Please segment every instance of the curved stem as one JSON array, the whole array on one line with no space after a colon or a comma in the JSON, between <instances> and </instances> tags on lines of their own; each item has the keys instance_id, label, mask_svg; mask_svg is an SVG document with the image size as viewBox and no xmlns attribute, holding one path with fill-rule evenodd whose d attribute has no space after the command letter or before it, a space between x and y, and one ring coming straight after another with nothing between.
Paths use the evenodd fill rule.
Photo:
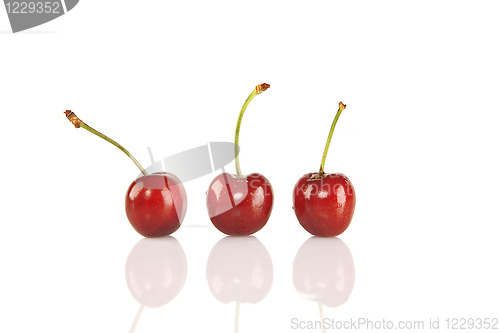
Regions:
<instances>
[{"instance_id":1,"label":"curved stem","mask_svg":"<svg viewBox=\"0 0 500 333\"><path fill-rule=\"evenodd\" d=\"M115 146L125 153L136 165L145 176L148 175L144 168L140 164L126 149L115 141L103 134L97 131L83 122L72 112L68 110L65 113L67 117L74 125L77 128L81 127L107 141Z\"/></svg>"},{"instance_id":2,"label":"curved stem","mask_svg":"<svg viewBox=\"0 0 500 333\"><path fill-rule=\"evenodd\" d=\"M264 83L256 86L245 102L240 112L237 123L235 134L235 162L237 174L238 177L242 177L240 166L239 157L239 135L241 123L244 113L246 109L255 96L256 96L269 88L271 85Z\"/></svg>"},{"instance_id":3,"label":"curved stem","mask_svg":"<svg viewBox=\"0 0 500 333\"><path fill-rule=\"evenodd\" d=\"M342 112L346 107L346 105L341 102L339 104L339 108L333 121L328 137L325 147L323 155L320 166L318 177L322 177L324 174L324 166L329 148L333 133L337 122L339 117Z\"/></svg>"}]
</instances>

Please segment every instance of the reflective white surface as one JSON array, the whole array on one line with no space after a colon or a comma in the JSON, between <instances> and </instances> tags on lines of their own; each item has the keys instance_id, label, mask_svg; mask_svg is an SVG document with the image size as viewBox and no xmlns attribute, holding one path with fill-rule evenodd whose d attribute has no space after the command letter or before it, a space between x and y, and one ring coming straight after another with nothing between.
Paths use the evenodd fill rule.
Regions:
<instances>
[{"instance_id":1,"label":"reflective white surface","mask_svg":"<svg viewBox=\"0 0 500 333\"><path fill-rule=\"evenodd\" d=\"M496 245L493 238L483 237L484 242L491 242L482 246L465 237L445 242L430 236L425 243L421 234L413 238L410 232L403 233L399 238L392 235L373 237L363 234L375 231L374 223L360 213L344 236L337 238L317 238L308 236L291 217L285 224L277 219L253 237L225 237L213 227L183 227L173 236L160 239L142 239L131 231L125 220L114 220L102 229L112 232L111 223L121 230L113 238L96 236L89 230L79 237L27 236L23 244L3 241L3 248L10 243L10 252L3 251L2 264L9 269L2 276L2 310L10 315L1 324L17 333L50 326L54 332L79 331L161 332L167 330L186 332L196 330L249 332L272 330L292 331L292 320L316 321L322 318L340 320L363 318L398 321L407 320L428 322L432 318L445 318L459 316L479 316L494 317L498 308L497 266L493 265ZM76 224L84 223L78 216L71 221ZM290 231L279 230L286 225ZM275 237L286 232L287 237ZM28 314L32 320L22 320Z\"/></svg>"},{"instance_id":2,"label":"reflective white surface","mask_svg":"<svg viewBox=\"0 0 500 333\"><path fill-rule=\"evenodd\" d=\"M323 318L345 321L362 317L374 321L423 321L427 330L431 320L438 320L444 330L447 318L492 318L500 316L499 215L500 162L498 155L500 112L500 64L498 4L490 0L472 4L446 1L409 4L398 1L341 3L328 1L307 4L290 2L178 1L128 3L84 1L61 18L39 28L53 33L0 34L1 186L0 261L0 332L235 332L321 332L321 328L293 329L294 322L304 327ZM206 209L205 192L218 171L185 183L189 204L183 226L169 238L145 241L128 223L124 207L125 192L139 171L122 152L82 129L74 129L62 113L69 108L91 126L121 143L146 167L150 160L148 146L157 160L211 142L233 140L238 111L255 85L266 81L272 88L255 98L245 113L240 136L242 173L261 172L272 184L275 197L273 212L266 226L251 238L228 239L211 225ZM299 224L291 208L293 184L304 174L318 171L325 142L339 101L348 104L336 127L324 171L345 173L356 188L357 202L352 224L338 239L313 239ZM7 18L0 10L0 32L9 29ZM231 163L224 170L235 172Z\"/></svg>"}]
</instances>

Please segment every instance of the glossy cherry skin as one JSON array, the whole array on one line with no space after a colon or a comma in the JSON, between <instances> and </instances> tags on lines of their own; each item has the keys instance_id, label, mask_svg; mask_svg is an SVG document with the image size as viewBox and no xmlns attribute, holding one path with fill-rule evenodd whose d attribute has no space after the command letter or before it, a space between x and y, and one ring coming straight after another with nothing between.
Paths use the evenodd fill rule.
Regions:
<instances>
[{"instance_id":1,"label":"glossy cherry skin","mask_svg":"<svg viewBox=\"0 0 500 333\"><path fill-rule=\"evenodd\" d=\"M210 184L206 198L206 203L209 216L215 227L222 232L228 235L239 236L252 234L264 227L270 217L273 205L273 190L269 181L262 174L254 173L241 177L227 173L222 173L216 177Z\"/></svg>"},{"instance_id":2,"label":"glossy cherry skin","mask_svg":"<svg viewBox=\"0 0 500 333\"><path fill-rule=\"evenodd\" d=\"M354 188L350 180L344 175L340 173L324 174L323 177L317 178L319 173L308 173L301 177L297 182L294 188L293 199L293 207L298 220L303 227L310 233L317 236L330 237L339 235L347 229L353 217L356 199Z\"/></svg>"},{"instance_id":3,"label":"glossy cherry skin","mask_svg":"<svg viewBox=\"0 0 500 333\"><path fill-rule=\"evenodd\" d=\"M180 226L186 213L187 207L187 197L185 189L182 183L175 175L163 172L160 172L141 177L133 181L127 191L125 201L126 214L131 224L138 233L145 237L160 237L168 235L176 231Z\"/></svg>"}]
</instances>

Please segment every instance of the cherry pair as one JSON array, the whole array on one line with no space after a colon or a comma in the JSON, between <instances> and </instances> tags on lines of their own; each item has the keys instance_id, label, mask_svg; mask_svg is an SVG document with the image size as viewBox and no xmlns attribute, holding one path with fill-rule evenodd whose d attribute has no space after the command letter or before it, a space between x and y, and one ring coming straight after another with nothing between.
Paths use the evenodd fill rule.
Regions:
<instances>
[{"instance_id":1,"label":"cherry pair","mask_svg":"<svg viewBox=\"0 0 500 333\"><path fill-rule=\"evenodd\" d=\"M268 89L270 85L264 83L256 86L245 102L239 114L235 135L235 161L237 174L222 173L211 182L207 194L206 203L209 216L215 227L222 232L229 235L250 235L264 227L270 217L273 205L273 189L270 182L261 174L255 172L244 177L241 172L239 160L239 131L244 112L254 97ZM125 204L127 217L136 231L145 237L160 237L171 234L179 228L185 216L187 208L187 196L183 184L175 175L164 172L149 174L127 150L113 140L82 122L72 111L66 110L66 116L76 128L83 128L111 143L124 152L136 165L144 175L133 181L126 194ZM293 199L293 207L298 220L307 231L316 236L337 236L346 230L350 223L354 212L355 202L355 192L350 180L344 175L339 173L329 174L324 173L323 169L334 128L341 113L347 106L340 101L338 111L332 124L323 155L319 172L306 174L299 179L294 188Z\"/></svg>"}]
</instances>

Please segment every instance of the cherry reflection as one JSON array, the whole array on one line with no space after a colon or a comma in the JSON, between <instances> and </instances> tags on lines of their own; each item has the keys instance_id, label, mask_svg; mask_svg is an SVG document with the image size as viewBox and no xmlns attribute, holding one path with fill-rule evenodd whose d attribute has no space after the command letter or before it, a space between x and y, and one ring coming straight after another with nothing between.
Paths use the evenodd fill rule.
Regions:
<instances>
[{"instance_id":1,"label":"cherry reflection","mask_svg":"<svg viewBox=\"0 0 500 333\"><path fill-rule=\"evenodd\" d=\"M206 269L206 277L210 291L216 299L222 303L235 302L236 309L235 314L235 332L238 332L240 307L242 303L247 303L256 304L263 300L269 292L272 286L274 274L272 260L265 246L255 236L243 236L241 237L229 236L222 239L214 245L208 257Z\"/></svg>"},{"instance_id":2,"label":"cherry reflection","mask_svg":"<svg viewBox=\"0 0 500 333\"><path fill-rule=\"evenodd\" d=\"M350 296L354 287L355 279L355 268L353 258L348 246L339 238L311 237L303 243L296 255L293 264L293 272L292 277L295 289L302 298L318 303L321 321L323 323L324 318L323 313L323 305L332 308L338 307L346 303Z\"/></svg>"},{"instance_id":3,"label":"cherry reflection","mask_svg":"<svg viewBox=\"0 0 500 333\"><path fill-rule=\"evenodd\" d=\"M126 283L131 294L141 305L133 322L130 332L135 332L138 322L143 311L144 307L155 308L161 307L171 302L179 293L182 289L186 280L187 274L187 259L181 244L172 236L157 238L146 238L142 239L132 248L126 261L125 272Z\"/></svg>"}]
</instances>

